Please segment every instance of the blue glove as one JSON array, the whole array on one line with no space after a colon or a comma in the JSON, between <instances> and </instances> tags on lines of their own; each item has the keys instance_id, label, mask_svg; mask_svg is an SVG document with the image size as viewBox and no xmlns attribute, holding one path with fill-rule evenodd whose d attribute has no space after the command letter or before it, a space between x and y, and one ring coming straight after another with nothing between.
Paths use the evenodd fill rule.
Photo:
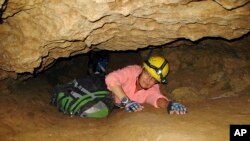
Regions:
<instances>
[{"instance_id":1,"label":"blue glove","mask_svg":"<svg viewBox=\"0 0 250 141\"><path fill-rule=\"evenodd\" d=\"M142 107L138 102L132 101L127 97L126 96L122 98L121 101L122 104L128 112L134 112L139 111L143 109L143 105Z\"/></svg>"},{"instance_id":2,"label":"blue glove","mask_svg":"<svg viewBox=\"0 0 250 141\"><path fill-rule=\"evenodd\" d=\"M168 113L171 114L175 112L178 114L185 114L187 112L187 108L183 105L180 103L172 101L170 101L168 106L167 109Z\"/></svg>"},{"instance_id":3,"label":"blue glove","mask_svg":"<svg viewBox=\"0 0 250 141\"><path fill-rule=\"evenodd\" d=\"M139 103L132 101L131 101L125 105L125 109L129 112L134 112L139 110L143 108L142 107Z\"/></svg>"}]
</instances>

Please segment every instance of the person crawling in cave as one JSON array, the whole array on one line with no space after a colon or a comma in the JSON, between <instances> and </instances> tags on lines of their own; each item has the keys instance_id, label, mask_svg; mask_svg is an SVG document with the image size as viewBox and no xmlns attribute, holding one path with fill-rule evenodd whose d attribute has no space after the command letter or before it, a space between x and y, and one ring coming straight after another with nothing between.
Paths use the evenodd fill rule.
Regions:
<instances>
[{"instance_id":1,"label":"person crawling in cave","mask_svg":"<svg viewBox=\"0 0 250 141\"><path fill-rule=\"evenodd\" d=\"M136 112L141 111L144 107L140 104L146 103L151 105L157 108L163 108L167 110L171 114L175 113L178 114L185 114L187 110L185 106L177 102L171 101L160 92L160 88L159 84L162 83L162 84L167 83L166 77L169 71L169 66L168 62L165 58L158 56L153 56L146 60L143 64L143 66L135 65L128 66L124 68L114 71L107 75L105 80L108 88L115 96L115 103L121 107L123 107L129 112Z\"/></svg>"},{"instance_id":2,"label":"person crawling in cave","mask_svg":"<svg viewBox=\"0 0 250 141\"><path fill-rule=\"evenodd\" d=\"M176 114L181 115L186 114L187 108L182 104L178 102L170 100L160 92L160 84L164 84L167 83L166 77L167 77L169 70L169 66L168 61L164 58L160 56L152 56L144 62L143 62L142 66L138 65L130 65L120 69L114 71L104 76L96 75L87 77L83 79L75 79L71 82L67 84L63 85L57 85L55 89L53 94L51 103L56 106L62 112L72 115L76 115L82 117L87 117L100 118L107 117L111 113L113 109L118 108L123 108L129 112L137 112L143 110L144 107L141 105L146 103L151 105L157 108L162 108L166 110L169 114Z\"/></svg>"}]
</instances>

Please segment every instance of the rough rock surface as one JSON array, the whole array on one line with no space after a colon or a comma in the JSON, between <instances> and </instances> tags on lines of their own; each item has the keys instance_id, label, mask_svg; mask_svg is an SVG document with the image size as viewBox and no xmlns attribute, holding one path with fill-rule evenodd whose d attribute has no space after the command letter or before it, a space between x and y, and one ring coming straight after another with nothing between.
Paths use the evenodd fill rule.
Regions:
<instances>
[{"instance_id":1,"label":"rough rock surface","mask_svg":"<svg viewBox=\"0 0 250 141\"><path fill-rule=\"evenodd\" d=\"M19 73L39 71L43 70L50 66L55 60L61 57L67 57L87 52L95 48L110 50L134 50L152 45L161 45L183 38L195 41L204 37L221 37L227 39L232 39L240 37L250 31L250 7L249 0L187 0L137 0L135 1L127 0L55 0L51 1L45 0L0 0L0 13L2 24L0 24L0 76L8 77L13 75L2 75L2 73L10 72ZM1 80L5 77L0 77Z\"/></svg>"}]
</instances>

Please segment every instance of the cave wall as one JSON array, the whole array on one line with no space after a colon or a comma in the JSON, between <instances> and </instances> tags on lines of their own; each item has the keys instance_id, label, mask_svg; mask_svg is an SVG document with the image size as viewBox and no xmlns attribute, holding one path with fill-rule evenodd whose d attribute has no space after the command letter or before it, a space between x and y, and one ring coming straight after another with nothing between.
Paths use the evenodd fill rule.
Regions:
<instances>
[{"instance_id":1,"label":"cave wall","mask_svg":"<svg viewBox=\"0 0 250 141\"><path fill-rule=\"evenodd\" d=\"M243 35L248 33L250 29L250 7L249 0L163 0L138 0L136 1L126 0L33 0L0 0L2 25L0 23L0 80L11 77L15 79L17 74L27 72L32 73L41 71L49 67L59 58L73 56L79 54L85 53L93 49L118 50L135 50L139 48L144 48L151 45L156 46L172 42L180 38L195 41L205 37L221 37L229 40L241 37Z\"/></svg>"},{"instance_id":2,"label":"cave wall","mask_svg":"<svg viewBox=\"0 0 250 141\"><path fill-rule=\"evenodd\" d=\"M173 43L158 47L153 48L153 47L141 49L134 51L109 51L109 62L107 72L108 73L131 64L137 64L141 65L141 62L148 56L150 51L154 55L164 55L168 60L170 67L170 72L167 78L169 84L165 85L161 85L162 92L172 99L186 103L195 103L210 99L218 99L228 97L236 97L249 95L250 87L250 49L249 51L250 36L244 36L239 40L231 41L215 38L208 38L200 40L196 42L191 42L187 40L180 40ZM87 70L88 54L84 54L64 59L59 59L60 61L53 67L43 73L39 78L47 78L47 81L54 86L58 84L64 84L69 82L76 78L84 78L87 74Z\"/></svg>"},{"instance_id":3,"label":"cave wall","mask_svg":"<svg viewBox=\"0 0 250 141\"><path fill-rule=\"evenodd\" d=\"M191 42L187 40L176 41L176 42L162 46L162 48L156 48L153 50L154 54L164 54L169 62L170 68L170 72L167 78L168 80L168 84L161 87L163 92L167 94L172 99L186 103L195 103L210 99L211 100L215 100L223 98L245 96L249 96L250 88L250 49L249 51L250 35L241 38L237 40L229 41L221 39L215 38L207 38L200 40L196 42ZM148 51L144 51L146 52L142 52L142 56L147 56Z\"/></svg>"}]
</instances>

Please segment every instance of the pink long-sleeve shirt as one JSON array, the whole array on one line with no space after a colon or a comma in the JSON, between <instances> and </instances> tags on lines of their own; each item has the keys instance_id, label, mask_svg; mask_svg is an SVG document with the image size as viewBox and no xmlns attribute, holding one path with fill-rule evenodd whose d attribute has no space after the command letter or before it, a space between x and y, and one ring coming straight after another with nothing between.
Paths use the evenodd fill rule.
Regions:
<instances>
[{"instance_id":1,"label":"pink long-sleeve shirt","mask_svg":"<svg viewBox=\"0 0 250 141\"><path fill-rule=\"evenodd\" d=\"M157 104L157 100L160 98L168 99L165 96L164 97L160 91L159 83L154 85L150 88L146 90L142 89L143 90L136 91L136 82L140 73L142 72L142 67L138 65L131 65L124 68L120 69L119 69L108 74L105 79L107 87L110 91L113 86L115 86L120 85L124 91L128 98L129 96L130 100L135 101L142 104L145 103L147 103L154 106L154 107L159 108ZM115 101L116 103L120 103L120 101L117 96L116 98L115 96Z\"/></svg>"}]
</instances>

